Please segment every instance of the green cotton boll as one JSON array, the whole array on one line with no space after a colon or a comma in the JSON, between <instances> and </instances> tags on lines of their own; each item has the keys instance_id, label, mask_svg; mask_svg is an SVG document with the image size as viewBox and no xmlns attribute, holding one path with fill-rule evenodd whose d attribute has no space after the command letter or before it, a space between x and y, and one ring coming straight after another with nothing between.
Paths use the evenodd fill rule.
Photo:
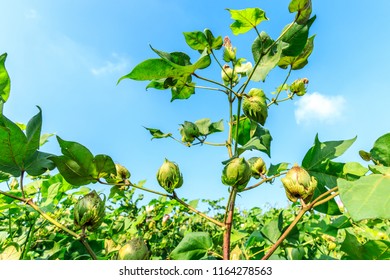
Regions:
<instances>
[{"instance_id":1,"label":"green cotton boll","mask_svg":"<svg viewBox=\"0 0 390 280\"><path fill-rule=\"evenodd\" d=\"M317 186L317 182L315 178L311 176L306 170L302 168L295 164L287 173L285 177L281 179L283 185L285 189L287 197L290 201L295 202L299 199L303 199L305 203L309 202L311 199Z\"/></svg>"},{"instance_id":2,"label":"green cotton boll","mask_svg":"<svg viewBox=\"0 0 390 280\"><path fill-rule=\"evenodd\" d=\"M74 223L77 228L85 228L89 230L89 231L93 231L99 227L103 221L105 214L105 200L106 199L102 200L95 190L94 190L77 201L74 207Z\"/></svg>"},{"instance_id":3,"label":"green cotton boll","mask_svg":"<svg viewBox=\"0 0 390 280\"><path fill-rule=\"evenodd\" d=\"M238 192L244 190L250 179L252 174L251 169L247 161L243 158L236 158L232 160L227 164L226 164L223 170L221 178L223 184L237 188Z\"/></svg>"},{"instance_id":4,"label":"green cotton boll","mask_svg":"<svg viewBox=\"0 0 390 280\"><path fill-rule=\"evenodd\" d=\"M264 125L268 116L268 109L265 99L259 96L253 96L251 97L245 97L243 101L242 108L244 113L249 119L254 121L262 125Z\"/></svg>"},{"instance_id":5,"label":"green cotton boll","mask_svg":"<svg viewBox=\"0 0 390 280\"><path fill-rule=\"evenodd\" d=\"M250 165L251 169L252 175L255 179L259 179L262 175L266 174L267 170L266 164L265 164L264 160L260 157L253 157L248 160L248 164Z\"/></svg>"},{"instance_id":6,"label":"green cotton boll","mask_svg":"<svg viewBox=\"0 0 390 280\"><path fill-rule=\"evenodd\" d=\"M176 188L180 188L182 186L183 182L183 177L181 173L177 164L166 159L162 165L159 169L156 176L158 182L161 187L165 189L168 193L172 193Z\"/></svg>"},{"instance_id":7,"label":"green cotton boll","mask_svg":"<svg viewBox=\"0 0 390 280\"><path fill-rule=\"evenodd\" d=\"M183 125L182 123L180 130L180 134L182 135L182 141L186 143L192 143L195 139L196 138L200 136L199 127L198 129L197 125L191 122L185 121Z\"/></svg>"},{"instance_id":8,"label":"green cotton boll","mask_svg":"<svg viewBox=\"0 0 390 280\"><path fill-rule=\"evenodd\" d=\"M149 257L149 251L147 246L143 240L143 239L138 237L132 239L127 243L119 249L117 259L120 260L147 260Z\"/></svg>"}]
</instances>

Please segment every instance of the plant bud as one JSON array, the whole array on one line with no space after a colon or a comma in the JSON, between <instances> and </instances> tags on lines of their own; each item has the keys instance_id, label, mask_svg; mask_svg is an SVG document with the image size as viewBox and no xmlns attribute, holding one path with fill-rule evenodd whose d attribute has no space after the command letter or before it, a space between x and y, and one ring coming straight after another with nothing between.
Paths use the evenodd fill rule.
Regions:
<instances>
[{"instance_id":1,"label":"plant bud","mask_svg":"<svg viewBox=\"0 0 390 280\"><path fill-rule=\"evenodd\" d=\"M229 86L231 84L235 85L238 81L239 80L238 75L229 65L224 65L223 68L223 70L221 70L221 76L225 86Z\"/></svg>"},{"instance_id":2,"label":"plant bud","mask_svg":"<svg viewBox=\"0 0 390 280\"><path fill-rule=\"evenodd\" d=\"M246 186L250 179L252 174L250 166L244 158L235 158L225 165L221 178L223 184L237 188L238 191L242 191Z\"/></svg>"},{"instance_id":3,"label":"plant bud","mask_svg":"<svg viewBox=\"0 0 390 280\"><path fill-rule=\"evenodd\" d=\"M127 168L119 164L115 164L117 173L117 177L123 179L121 180L129 179L131 175Z\"/></svg>"},{"instance_id":4,"label":"plant bud","mask_svg":"<svg viewBox=\"0 0 390 280\"><path fill-rule=\"evenodd\" d=\"M166 159L162 165L159 169L157 173L157 180L160 186L164 188L168 193L173 193L174 189L179 188L182 186L183 182L183 177L181 173L177 164Z\"/></svg>"},{"instance_id":5,"label":"plant bud","mask_svg":"<svg viewBox=\"0 0 390 280\"><path fill-rule=\"evenodd\" d=\"M252 175L255 179L259 179L262 175L266 174L267 170L265 163L261 157L253 157L249 159L248 162L251 168Z\"/></svg>"},{"instance_id":6,"label":"plant bud","mask_svg":"<svg viewBox=\"0 0 390 280\"><path fill-rule=\"evenodd\" d=\"M236 59L236 53L237 49L236 48L232 46L230 38L227 35L224 39L224 45L223 43L224 48L223 53L223 58L225 62L229 62L237 60Z\"/></svg>"},{"instance_id":7,"label":"plant bud","mask_svg":"<svg viewBox=\"0 0 390 280\"><path fill-rule=\"evenodd\" d=\"M105 214L105 200L106 199L102 200L95 190L94 190L77 201L74 207L74 223L77 228L85 228L89 230L89 231L93 231L99 227L103 221Z\"/></svg>"},{"instance_id":8,"label":"plant bud","mask_svg":"<svg viewBox=\"0 0 390 280\"><path fill-rule=\"evenodd\" d=\"M144 241L140 238L133 238L127 243L122 247L119 250L117 259L120 260L147 260L149 257L149 251Z\"/></svg>"},{"instance_id":9,"label":"plant bud","mask_svg":"<svg viewBox=\"0 0 390 280\"><path fill-rule=\"evenodd\" d=\"M303 79L298 79L293 82L290 86L290 91L295 94L299 96L304 96L302 95L306 94L306 85L309 82L307 78L301 78Z\"/></svg>"},{"instance_id":10,"label":"plant bud","mask_svg":"<svg viewBox=\"0 0 390 280\"><path fill-rule=\"evenodd\" d=\"M266 102L266 97L264 93L261 89L251 89L248 94L249 97L244 98L242 106L244 114L250 119L262 125L264 125L266 120L268 116L268 108Z\"/></svg>"},{"instance_id":11,"label":"plant bud","mask_svg":"<svg viewBox=\"0 0 390 280\"><path fill-rule=\"evenodd\" d=\"M195 139L197 137L200 135L199 129L196 124L195 124L191 122L185 121L184 124L181 125L180 133L182 136L182 140L183 142L192 143Z\"/></svg>"},{"instance_id":12,"label":"plant bud","mask_svg":"<svg viewBox=\"0 0 390 280\"><path fill-rule=\"evenodd\" d=\"M285 177L281 179L285 189L287 196L290 201L295 202L299 199L302 198L305 203L310 201L314 193L314 191L317 185L317 181L313 176L311 177L307 171L295 164L287 173Z\"/></svg>"}]
</instances>

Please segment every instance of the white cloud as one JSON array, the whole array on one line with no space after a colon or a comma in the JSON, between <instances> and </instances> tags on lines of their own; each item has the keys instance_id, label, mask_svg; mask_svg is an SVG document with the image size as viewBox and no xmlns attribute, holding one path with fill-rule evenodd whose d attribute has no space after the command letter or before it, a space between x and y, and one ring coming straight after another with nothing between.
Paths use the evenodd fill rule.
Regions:
<instances>
[{"instance_id":1,"label":"white cloud","mask_svg":"<svg viewBox=\"0 0 390 280\"><path fill-rule=\"evenodd\" d=\"M344 97L340 96L325 96L317 92L313 92L315 93L305 95L298 100L295 104L297 108L295 110L295 117L297 124L319 122L331 124L340 119L342 115L344 108L345 101Z\"/></svg>"},{"instance_id":2,"label":"white cloud","mask_svg":"<svg viewBox=\"0 0 390 280\"><path fill-rule=\"evenodd\" d=\"M124 57L122 57L115 53L113 53L110 60L106 61L105 62L103 66L91 68L91 73L96 76L99 76L114 73L121 72L125 71L128 66L128 60Z\"/></svg>"}]
</instances>

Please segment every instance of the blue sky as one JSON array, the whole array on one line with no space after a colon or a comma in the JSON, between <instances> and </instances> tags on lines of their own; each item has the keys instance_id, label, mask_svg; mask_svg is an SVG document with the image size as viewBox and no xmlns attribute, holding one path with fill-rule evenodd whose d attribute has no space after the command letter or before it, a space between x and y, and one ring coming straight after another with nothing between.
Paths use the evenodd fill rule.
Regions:
<instances>
[{"instance_id":1,"label":"blue sky","mask_svg":"<svg viewBox=\"0 0 390 280\"><path fill-rule=\"evenodd\" d=\"M294 19L287 9L288 0L231 1L159 1L155 0L133 1L63 1L9 1L1 0L0 34L0 53L8 52L6 65L12 80L11 96L4 108L4 114L14 121L26 123L37 111L36 104L43 108L43 132L55 133L66 140L76 141L86 146L95 154L108 154L117 162L127 166L134 182L147 179L147 187L160 190L154 177L165 157L178 163L184 176L184 184L177 194L188 199L206 198L216 199L227 195L227 189L220 181L222 163L228 156L225 148L204 147L187 148L167 139L150 141L150 135L142 126L158 128L165 132L173 132L179 137L178 126L186 120L193 121L207 117L217 121L228 116L226 100L222 93L199 91L187 101L170 101L170 91L145 90L146 83L126 80L116 86L118 78L126 74L139 62L155 56L148 45L167 52L180 51L188 53L194 62L199 54L186 46L182 32L211 29L215 35L230 36L233 45L238 47L238 56L252 60L250 49L255 33L233 36L228 25L233 22L225 8L236 9L259 7L265 11L269 20L258 27L275 39L284 26ZM389 1L382 0L372 1L333 0L323 1L313 0L313 8L317 18L311 29L311 34L316 34L314 51L307 67L292 74L290 82L297 78L307 77L310 81L307 96L271 108L266 125L273 137L271 159L264 155L267 163L300 162L318 133L321 141L348 139L358 136L354 145L340 160L361 162L357 152L361 149L369 150L376 139L389 131L389 73L390 55L388 51L390 28L388 21ZM285 207L288 203L281 185L278 181L241 195L236 202L240 208L269 205ZM253 85L270 93L283 81L285 72L275 68L264 84ZM42 150L58 154L60 148L53 137ZM223 141L227 134L222 133L209 138L215 141ZM214 68L203 72L219 77L220 71ZM105 186L93 185L96 190L105 190ZM257 153L247 153L248 158ZM146 194L147 199L154 197Z\"/></svg>"}]
</instances>

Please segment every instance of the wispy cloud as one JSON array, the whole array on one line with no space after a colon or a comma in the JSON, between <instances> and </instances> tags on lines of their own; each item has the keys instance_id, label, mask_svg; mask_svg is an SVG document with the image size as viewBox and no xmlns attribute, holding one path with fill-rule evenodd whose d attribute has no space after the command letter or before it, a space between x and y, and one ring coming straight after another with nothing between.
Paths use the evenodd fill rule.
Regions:
<instances>
[{"instance_id":1,"label":"wispy cloud","mask_svg":"<svg viewBox=\"0 0 390 280\"><path fill-rule=\"evenodd\" d=\"M305 95L298 100L295 104L296 107L295 112L295 117L297 124L307 124L315 122L320 122L329 124L333 123L341 118L344 110L345 101L344 97L340 96L326 96L321 94L317 92L313 92L315 93Z\"/></svg>"},{"instance_id":2,"label":"wispy cloud","mask_svg":"<svg viewBox=\"0 0 390 280\"><path fill-rule=\"evenodd\" d=\"M113 73L122 72L127 68L129 63L127 58L126 58L115 53L114 52L111 56L110 60L105 61L102 66L98 67L95 67L91 68L91 73L96 76L106 75L109 74Z\"/></svg>"}]
</instances>

